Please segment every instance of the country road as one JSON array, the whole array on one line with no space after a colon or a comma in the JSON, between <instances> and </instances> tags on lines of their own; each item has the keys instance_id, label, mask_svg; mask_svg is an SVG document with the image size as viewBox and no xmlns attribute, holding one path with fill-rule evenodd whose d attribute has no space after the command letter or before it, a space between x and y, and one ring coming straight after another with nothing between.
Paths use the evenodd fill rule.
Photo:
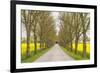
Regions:
<instances>
[{"instance_id":1,"label":"country road","mask_svg":"<svg viewBox=\"0 0 100 73\"><path fill-rule=\"evenodd\" d=\"M34 62L44 62L57 61L63 61L74 60L74 59L65 53L58 44L55 44L51 49L39 58Z\"/></svg>"}]
</instances>

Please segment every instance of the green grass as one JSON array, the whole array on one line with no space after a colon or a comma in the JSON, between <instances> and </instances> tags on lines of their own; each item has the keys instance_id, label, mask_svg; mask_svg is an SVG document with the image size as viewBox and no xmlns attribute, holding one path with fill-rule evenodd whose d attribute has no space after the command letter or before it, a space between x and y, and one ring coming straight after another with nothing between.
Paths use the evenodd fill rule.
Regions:
<instances>
[{"instance_id":1,"label":"green grass","mask_svg":"<svg viewBox=\"0 0 100 73\"><path fill-rule=\"evenodd\" d=\"M82 56L82 52L78 51L78 54L75 54L74 51L71 52L67 50L67 49L62 47L63 51L70 56L76 60L88 60L90 58L88 53L86 57L87 58L83 58Z\"/></svg>"},{"instance_id":2,"label":"green grass","mask_svg":"<svg viewBox=\"0 0 100 73\"><path fill-rule=\"evenodd\" d=\"M24 63L29 63L33 62L45 53L49 50L48 47L47 49L39 50L38 49L37 54L33 54L35 53L33 52L32 51L30 57L26 58L25 59L25 54L22 55L21 58L22 56L21 62Z\"/></svg>"}]
</instances>

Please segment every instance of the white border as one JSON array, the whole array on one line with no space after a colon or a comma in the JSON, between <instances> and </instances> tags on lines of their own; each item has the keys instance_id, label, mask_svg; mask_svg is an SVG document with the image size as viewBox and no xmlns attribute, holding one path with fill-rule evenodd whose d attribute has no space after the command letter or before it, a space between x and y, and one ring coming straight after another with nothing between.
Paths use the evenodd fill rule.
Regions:
<instances>
[{"instance_id":1,"label":"white border","mask_svg":"<svg viewBox=\"0 0 100 73\"><path fill-rule=\"evenodd\" d=\"M57 7L43 6L28 5L16 5L16 68L19 69L28 68L32 68L47 67L60 66L64 66L79 65L94 64L94 10L92 9L87 9L79 8L75 8L65 7L67 8L63 7ZM21 51L20 46L21 42L20 44L21 38L20 39L21 33L21 14L20 16L21 12L21 9L27 9L34 10L38 10L53 11L60 11L75 12L89 12L90 14L90 40L91 38L90 45L91 43L90 48L91 48L90 53L90 60L86 60L76 61L69 61L65 62L67 61L55 62L48 62L34 63L21 63L21 52L20 54Z\"/></svg>"}]
</instances>

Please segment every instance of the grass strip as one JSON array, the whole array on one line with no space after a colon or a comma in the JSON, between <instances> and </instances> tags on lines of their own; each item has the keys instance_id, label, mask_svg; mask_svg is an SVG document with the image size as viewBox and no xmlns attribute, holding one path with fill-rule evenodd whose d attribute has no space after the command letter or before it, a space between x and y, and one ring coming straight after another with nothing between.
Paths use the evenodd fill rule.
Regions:
<instances>
[{"instance_id":1,"label":"grass strip","mask_svg":"<svg viewBox=\"0 0 100 73\"><path fill-rule=\"evenodd\" d=\"M30 57L25 59L22 59L21 62L24 63L29 63L33 62L37 59L44 54L49 50L51 49L50 48L44 49L36 52L38 53L34 55L34 53L31 53Z\"/></svg>"},{"instance_id":2,"label":"grass strip","mask_svg":"<svg viewBox=\"0 0 100 73\"><path fill-rule=\"evenodd\" d=\"M73 59L78 60L89 60L89 58L88 57L84 58L83 58L81 54L75 54L73 50L72 52L70 51L69 51L65 48L61 47L64 52L68 55L72 57Z\"/></svg>"}]
</instances>

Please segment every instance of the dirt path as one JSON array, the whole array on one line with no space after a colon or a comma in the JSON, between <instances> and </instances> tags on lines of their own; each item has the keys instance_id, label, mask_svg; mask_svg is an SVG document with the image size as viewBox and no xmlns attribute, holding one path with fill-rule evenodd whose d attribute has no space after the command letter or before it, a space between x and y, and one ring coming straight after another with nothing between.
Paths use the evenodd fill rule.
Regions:
<instances>
[{"instance_id":1,"label":"dirt path","mask_svg":"<svg viewBox=\"0 0 100 73\"><path fill-rule=\"evenodd\" d=\"M63 61L74 60L74 59L65 53L57 43L56 45L55 45L46 53L34 62L44 62L57 61Z\"/></svg>"}]
</instances>

